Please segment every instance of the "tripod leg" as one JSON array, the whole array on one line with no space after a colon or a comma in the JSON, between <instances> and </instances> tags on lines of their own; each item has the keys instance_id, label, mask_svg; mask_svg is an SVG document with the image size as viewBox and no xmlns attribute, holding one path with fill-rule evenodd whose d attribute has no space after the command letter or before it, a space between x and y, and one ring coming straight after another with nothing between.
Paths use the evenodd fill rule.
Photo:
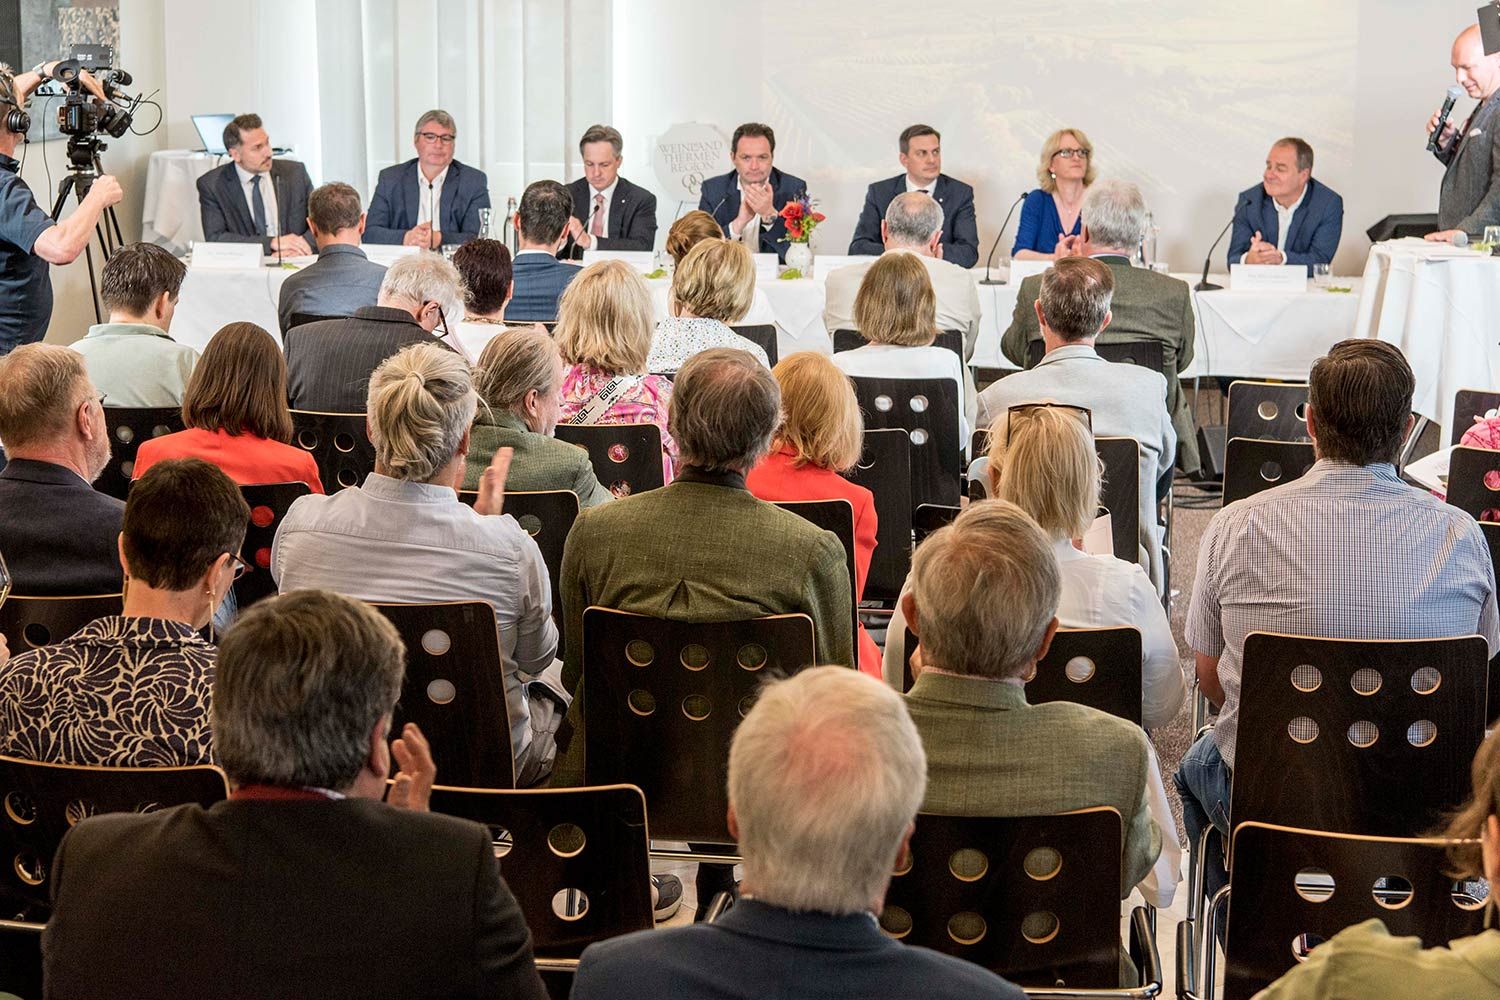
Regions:
<instances>
[{"instance_id":1,"label":"tripod leg","mask_svg":"<svg viewBox=\"0 0 1500 1000\"><path fill-rule=\"evenodd\" d=\"M89 275L91 290L91 298L97 323L103 323L103 316L95 273L91 245L86 245L85 249L87 269Z\"/></svg>"},{"instance_id":2,"label":"tripod leg","mask_svg":"<svg viewBox=\"0 0 1500 1000\"><path fill-rule=\"evenodd\" d=\"M63 177L59 183L58 195L51 211L51 218L55 221L59 220L68 195L73 189L74 179L71 174Z\"/></svg>"}]
</instances>

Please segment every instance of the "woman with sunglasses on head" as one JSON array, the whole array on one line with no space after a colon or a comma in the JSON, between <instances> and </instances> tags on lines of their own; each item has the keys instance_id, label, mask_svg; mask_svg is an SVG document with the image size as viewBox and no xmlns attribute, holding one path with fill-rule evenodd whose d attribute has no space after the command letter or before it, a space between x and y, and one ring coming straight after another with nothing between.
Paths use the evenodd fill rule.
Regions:
<instances>
[{"instance_id":1,"label":"woman with sunglasses on head","mask_svg":"<svg viewBox=\"0 0 1500 1000\"><path fill-rule=\"evenodd\" d=\"M1081 235L1081 207L1087 188L1095 178L1092 147L1084 133L1076 128L1064 128L1052 133L1043 145L1037 172L1040 187L1028 193L1022 207L1012 251L1012 259L1053 259Z\"/></svg>"}]
</instances>

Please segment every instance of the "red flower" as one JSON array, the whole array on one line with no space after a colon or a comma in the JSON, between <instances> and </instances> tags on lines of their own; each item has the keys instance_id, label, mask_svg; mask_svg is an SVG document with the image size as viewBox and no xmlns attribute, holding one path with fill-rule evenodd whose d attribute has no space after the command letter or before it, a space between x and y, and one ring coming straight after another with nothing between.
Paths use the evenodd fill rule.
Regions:
<instances>
[{"instance_id":1,"label":"red flower","mask_svg":"<svg viewBox=\"0 0 1500 1000\"><path fill-rule=\"evenodd\" d=\"M787 231L789 236L793 239L801 239L803 235L803 227L798 221L790 221L787 225Z\"/></svg>"},{"instance_id":2,"label":"red flower","mask_svg":"<svg viewBox=\"0 0 1500 1000\"><path fill-rule=\"evenodd\" d=\"M826 220L826 216L822 213L816 212L812 212L812 221L820 223Z\"/></svg>"},{"instance_id":3,"label":"red flower","mask_svg":"<svg viewBox=\"0 0 1500 1000\"><path fill-rule=\"evenodd\" d=\"M802 218L804 213L803 208L800 202L789 202L783 208L780 213L783 219L789 222Z\"/></svg>"}]
</instances>

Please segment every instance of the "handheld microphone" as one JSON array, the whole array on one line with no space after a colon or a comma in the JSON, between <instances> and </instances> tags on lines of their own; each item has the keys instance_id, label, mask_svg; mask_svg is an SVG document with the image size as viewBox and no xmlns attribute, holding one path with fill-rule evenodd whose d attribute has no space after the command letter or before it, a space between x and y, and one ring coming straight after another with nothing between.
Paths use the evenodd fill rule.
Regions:
<instances>
[{"instance_id":1,"label":"handheld microphone","mask_svg":"<svg viewBox=\"0 0 1500 1000\"><path fill-rule=\"evenodd\" d=\"M992 285L1001 284L998 280L991 277L991 262L1015 209L1023 202L1027 194L1023 192L1012 204L993 243L986 260L985 277L978 284L985 285Z\"/></svg>"},{"instance_id":2,"label":"handheld microphone","mask_svg":"<svg viewBox=\"0 0 1500 1000\"><path fill-rule=\"evenodd\" d=\"M1193 288L1198 291L1221 290L1223 286L1208 281L1208 274L1213 254L1217 247L1231 227L1241 208L1249 204L1249 196L1247 195L1238 202L1234 213L1216 238L1205 258L1201 279Z\"/></svg>"},{"instance_id":3,"label":"handheld microphone","mask_svg":"<svg viewBox=\"0 0 1500 1000\"><path fill-rule=\"evenodd\" d=\"M1440 111L1436 127L1428 137L1426 148L1430 153L1436 151L1442 134L1455 103L1456 99L1464 94L1463 88L1457 84L1447 90L1445 99Z\"/></svg>"}]
</instances>

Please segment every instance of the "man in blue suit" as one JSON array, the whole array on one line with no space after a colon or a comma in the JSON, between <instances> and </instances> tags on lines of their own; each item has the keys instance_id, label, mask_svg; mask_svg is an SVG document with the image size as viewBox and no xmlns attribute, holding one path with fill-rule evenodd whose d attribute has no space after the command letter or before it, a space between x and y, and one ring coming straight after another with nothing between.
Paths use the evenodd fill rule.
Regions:
<instances>
[{"instance_id":1,"label":"man in blue suit","mask_svg":"<svg viewBox=\"0 0 1500 1000\"><path fill-rule=\"evenodd\" d=\"M553 180L541 180L531 184L524 190L514 221L519 243L513 266L513 295L504 315L507 322L551 322L556 319L558 303L567 286L580 271L580 267L557 260L556 256L567 239L567 229L572 210L572 198L568 188Z\"/></svg>"},{"instance_id":2,"label":"man in blue suit","mask_svg":"<svg viewBox=\"0 0 1500 1000\"><path fill-rule=\"evenodd\" d=\"M803 179L782 172L773 166L775 136L770 126L753 122L740 125L732 136L731 159L734 169L726 174L707 179L702 183L699 209L712 214L728 238L752 244L752 252L775 253L784 263L788 247L785 223L778 213L787 202L800 198L807 190Z\"/></svg>"},{"instance_id":3,"label":"man in blue suit","mask_svg":"<svg viewBox=\"0 0 1500 1000\"><path fill-rule=\"evenodd\" d=\"M560 255L564 259L579 259L586 250L617 251L650 251L654 249L657 226L655 195L619 175L624 140L618 130L609 125L592 125L582 136L579 145L585 175L569 184L574 209L567 229L569 241Z\"/></svg>"},{"instance_id":4,"label":"man in blue suit","mask_svg":"<svg viewBox=\"0 0 1500 1000\"><path fill-rule=\"evenodd\" d=\"M456 131L454 120L447 112L434 109L420 116L414 131L415 158L381 170L367 213L365 243L414 245L434 250L446 244L461 244L480 235L480 210L491 207L487 177L481 170L463 164L454 158Z\"/></svg>"},{"instance_id":5,"label":"man in blue suit","mask_svg":"<svg viewBox=\"0 0 1500 1000\"><path fill-rule=\"evenodd\" d=\"M972 187L941 172L940 134L928 124L908 126L899 136L899 159L905 170L905 174L871 184L848 251L849 255L879 255L885 250L881 234L881 223L891 202L899 194L918 191L929 195L942 206L944 223L940 240L941 258L962 268L972 267L978 260L978 239Z\"/></svg>"},{"instance_id":6,"label":"man in blue suit","mask_svg":"<svg viewBox=\"0 0 1500 1000\"><path fill-rule=\"evenodd\" d=\"M1311 146L1300 138L1290 137L1278 140L1267 155L1262 184L1239 194L1228 255L1229 264L1305 264L1310 275L1314 264L1331 264L1342 234L1343 200L1336 192L1311 178L1314 156Z\"/></svg>"}]
</instances>

